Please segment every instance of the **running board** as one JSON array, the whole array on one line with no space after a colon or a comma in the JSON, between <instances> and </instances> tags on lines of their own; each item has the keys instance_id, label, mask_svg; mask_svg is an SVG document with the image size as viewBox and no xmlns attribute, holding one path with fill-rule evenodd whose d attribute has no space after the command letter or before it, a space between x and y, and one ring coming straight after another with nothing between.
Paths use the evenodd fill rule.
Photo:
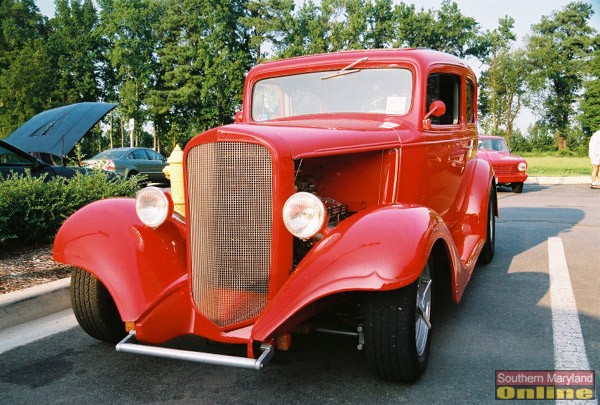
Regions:
<instances>
[{"instance_id":1,"label":"running board","mask_svg":"<svg viewBox=\"0 0 600 405\"><path fill-rule=\"evenodd\" d=\"M123 340L116 345L116 351L180 360L184 360L201 363L230 366L259 370L269 363L274 355L273 346L263 343L260 348L262 352L258 359L254 359L235 356L216 354L151 346L128 342L135 336L135 331L131 331Z\"/></svg>"}]
</instances>

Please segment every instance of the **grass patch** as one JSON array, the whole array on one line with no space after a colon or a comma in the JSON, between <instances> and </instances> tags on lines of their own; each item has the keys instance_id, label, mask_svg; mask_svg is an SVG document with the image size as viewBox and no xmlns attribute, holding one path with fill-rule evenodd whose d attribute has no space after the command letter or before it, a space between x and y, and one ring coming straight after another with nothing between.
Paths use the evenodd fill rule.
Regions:
<instances>
[{"instance_id":1,"label":"grass patch","mask_svg":"<svg viewBox=\"0 0 600 405\"><path fill-rule=\"evenodd\" d=\"M585 176L591 174L591 164L588 157L574 157L552 156L524 156L528 163L528 167L527 174L530 176Z\"/></svg>"}]
</instances>

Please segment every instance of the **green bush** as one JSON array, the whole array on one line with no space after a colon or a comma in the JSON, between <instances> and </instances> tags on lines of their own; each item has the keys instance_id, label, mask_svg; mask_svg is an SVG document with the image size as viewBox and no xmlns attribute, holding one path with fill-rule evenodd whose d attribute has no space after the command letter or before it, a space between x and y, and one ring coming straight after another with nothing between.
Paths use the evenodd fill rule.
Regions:
<instances>
[{"instance_id":1,"label":"green bush","mask_svg":"<svg viewBox=\"0 0 600 405\"><path fill-rule=\"evenodd\" d=\"M105 198L119 196L134 196L139 187L137 178L126 179L116 178L111 178L104 172L98 171L90 174L78 174L69 180L58 176L46 182L45 177L35 178L29 175L10 175L4 179L0 179L0 245L11 239L17 239L22 242L44 242L51 241L62 223L78 209L91 202Z\"/></svg>"}]
</instances>

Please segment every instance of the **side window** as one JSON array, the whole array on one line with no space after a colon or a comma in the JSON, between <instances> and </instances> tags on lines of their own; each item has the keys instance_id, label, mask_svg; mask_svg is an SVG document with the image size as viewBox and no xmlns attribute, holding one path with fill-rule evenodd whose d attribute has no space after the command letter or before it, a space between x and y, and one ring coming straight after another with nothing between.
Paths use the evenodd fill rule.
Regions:
<instances>
[{"instance_id":1,"label":"side window","mask_svg":"<svg viewBox=\"0 0 600 405\"><path fill-rule=\"evenodd\" d=\"M133 158L133 159L140 160L148 160L148 158L144 150L140 149L136 149L138 150L134 150L132 154Z\"/></svg>"},{"instance_id":2,"label":"side window","mask_svg":"<svg viewBox=\"0 0 600 405\"><path fill-rule=\"evenodd\" d=\"M150 160L163 161L163 159L162 155L159 154L153 150L147 150L146 152L148 153Z\"/></svg>"},{"instance_id":3,"label":"side window","mask_svg":"<svg viewBox=\"0 0 600 405\"><path fill-rule=\"evenodd\" d=\"M444 102L446 106L446 110L445 114L439 117L431 117L431 121L433 125L455 125L459 123L460 117L460 76L456 75L439 73L440 74L432 74L428 77L427 88L427 99L426 112L434 100L440 100Z\"/></svg>"},{"instance_id":4,"label":"side window","mask_svg":"<svg viewBox=\"0 0 600 405\"><path fill-rule=\"evenodd\" d=\"M467 123L475 123L475 86L473 82L469 79L467 79L466 86L466 117Z\"/></svg>"}]
</instances>

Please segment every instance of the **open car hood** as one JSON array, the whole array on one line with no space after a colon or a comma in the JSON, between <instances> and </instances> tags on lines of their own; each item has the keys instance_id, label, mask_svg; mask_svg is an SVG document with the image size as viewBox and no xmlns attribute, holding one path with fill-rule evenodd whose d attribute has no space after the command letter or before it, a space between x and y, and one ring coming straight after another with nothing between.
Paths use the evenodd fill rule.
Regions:
<instances>
[{"instance_id":1,"label":"open car hood","mask_svg":"<svg viewBox=\"0 0 600 405\"><path fill-rule=\"evenodd\" d=\"M45 111L33 117L8 136L5 141L29 153L37 152L50 154L62 157L69 153L75 145L88 131L110 111L115 108L118 104L94 102L82 102Z\"/></svg>"}]
</instances>

